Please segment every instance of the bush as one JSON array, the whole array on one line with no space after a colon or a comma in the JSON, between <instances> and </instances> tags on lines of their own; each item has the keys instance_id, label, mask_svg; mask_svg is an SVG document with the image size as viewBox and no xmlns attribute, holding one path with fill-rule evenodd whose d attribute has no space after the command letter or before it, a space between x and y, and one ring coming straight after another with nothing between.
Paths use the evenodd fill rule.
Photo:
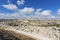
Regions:
<instances>
[{"instance_id":1,"label":"bush","mask_svg":"<svg viewBox=\"0 0 60 40\"><path fill-rule=\"evenodd\" d=\"M18 24L14 23L7 23L11 26L18 26Z\"/></svg>"}]
</instances>

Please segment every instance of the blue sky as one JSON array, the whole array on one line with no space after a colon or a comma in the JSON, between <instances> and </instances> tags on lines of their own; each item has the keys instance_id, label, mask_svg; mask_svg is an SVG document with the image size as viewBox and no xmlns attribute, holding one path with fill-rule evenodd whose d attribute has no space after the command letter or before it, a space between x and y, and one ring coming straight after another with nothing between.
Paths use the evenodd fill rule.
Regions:
<instances>
[{"instance_id":1,"label":"blue sky","mask_svg":"<svg viewBox=\"0 0 60 40\"><path fill-rule=\"evenodd\" d=\"M60 5L60 0L0 0L0 18L4 19L2 18L6 19L15 18L52 18L56 19L56 18L60 19L59 15L60 17L60 7L59 3Z\"/></svg>"}]
</instances>

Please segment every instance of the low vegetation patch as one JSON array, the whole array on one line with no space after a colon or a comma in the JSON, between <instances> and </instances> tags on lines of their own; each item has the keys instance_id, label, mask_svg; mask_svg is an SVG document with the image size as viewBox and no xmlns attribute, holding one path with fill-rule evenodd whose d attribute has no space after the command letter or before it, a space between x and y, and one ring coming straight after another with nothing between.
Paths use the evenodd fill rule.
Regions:
<instances>
[{"instance_id":1,"label":"low vegetation patch","mask_svg":"<svg viewBox=\"0 0 60 40\"><path fill-rule=\"evenodd\" d=\"M13 26L18 26L18 24L14 23L8 23L8 25Z\"/></svg>"}]
</instances>

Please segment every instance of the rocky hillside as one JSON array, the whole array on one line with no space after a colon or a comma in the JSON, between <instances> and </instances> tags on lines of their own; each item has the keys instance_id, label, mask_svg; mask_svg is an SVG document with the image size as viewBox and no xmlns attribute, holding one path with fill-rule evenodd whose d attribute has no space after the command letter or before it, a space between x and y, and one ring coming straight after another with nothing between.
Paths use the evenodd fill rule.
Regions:
<instances>
[{"instance_id":1,"label":"rocky hillside","mask_svg":"<svg viewBox=\"0 0 60 40\"><path fill-rule=\"evenodd\" d=\"M0 27L3 27L3 28L12 28L21 32L21 31L27 33L27 35L24 35L27 36L27 38L24 39L23 40L27 40L28 39L28 36L30 38L32 37L33 39L30 39L30 40L34 40L34 37L36 40L60 40L60 20L13 20L13 21L11 20L10 21L2 21L2 22L0 22ZM13 40L15 40L17 37L14 36L13 38L15 38ZM19 38L17 40L19 39L19 40L22 40L22 39L19 39ZM2 34L0 34L1 36ZM24 33L22 35L23 35ZM1 31L1 30L0 31ZM3 31L4 32L4 31ZM1 33L1 32L0 32Z\"/></svg>"}]
</instances>

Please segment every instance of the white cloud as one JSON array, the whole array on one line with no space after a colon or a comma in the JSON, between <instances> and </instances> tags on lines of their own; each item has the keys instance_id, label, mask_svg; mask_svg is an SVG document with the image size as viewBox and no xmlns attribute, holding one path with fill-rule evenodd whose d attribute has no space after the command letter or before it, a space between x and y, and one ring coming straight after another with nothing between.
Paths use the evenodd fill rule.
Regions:
<instances>
[{"instance_id":1,"label":"white cloud","mask_svg":"<svg viewBox=\"0 0 60 40\"><path fill-rule=\"evenodd\" d=\"M37 9L35 13L37 15L51 15L51 10L47 10Z\"/></svg>"},{"instance_id":2,"label":"white cloud","mask_svg":"<svg viewBox=\"0 0 60 40\"><path fill-rule=\"evenodd\" d=\"M11 10L16 10L17 8L17 6L12 4L7 4L9 5L1 5L5 8Z\"/></svg>"},{"instance_id":3,"label":"white cloud","mask_svg":"<svg viewBox=\"0 0 60 40\"><path fill-rule=\"evenodd\" d=\"M18 9L16 5L11 4L10 0L6 1L9 3L5 5L2 5L3 7L10 10L14 10Z\"/></svg>"},{"instance_id":4,"label":"white cloud","mask_svg":"<svg viewBox=\"0 0 60 40\"><path fill-rule=\"evenodd\" d=\"M51 15L51 10L45 10L40 13L43 15Z\"/></svg>"},{"instance_id":5,"label":"white cloud","mask_svg":"<svg viewBox=\"0 0 60 40\"><path fill-rule=\"evenodd\" d=\"M60 9L57 10L57 15L60 15Z\"/></svg>"},{"instance_id":6,"label":"white cloud","mask_svg":"<svg viewBox=\"0 0 60 40\"><path fill-rule=\"evenodd\" d=\"M43 18L51 17L52 19L53 15L51 14L51 10L47 10L37 9L35 12L35 17L45 19Z\"/></svg>"},{"instance_id":7,"label":"white cloud","mask_svg":"<svg viewBox=\"0 0 60 40\"><path fill-rule=\"evenodd\" d=\"M60 19L60 9L58 9L57 12L56 18L59 19Z\"/></svg>"},{"instance_id":8,"label":"white cloud","mask_svg":"<svg viewBox=\"0 0 60 40\"><path fill-rule=\"evenodd\" d=\"M33 8L28 8L26 7L22 9L17 9L17 12L9 13L2 13L0 14L0 18L9 19L21 18L26 18L28 17L24 14L31 14L35 11L34 10Z\"/></svg>"},{"instance_id":9,"label":"white cloud","mask_svg":"<svg viewBox=\"0 0 60 40\"><path fill-rule=\"evenodd\" d=\"M25 1L23 0L17 0L17 3L19 6L24 4Z\"/></svg>"},{"instance_id":10,"label":"white cloud","mask_svg":"<svg viewBox=\"0 0 60 40\"><path fill-rule=\"evenodd\" d=\"M36 9L36 12L34 8L30 8L26 7L22 9L18 9L15 5L9 4L7 5L3 5L3 7L4 7L11 10L15 10L16 8L17 12L15 12L10 14L10 13L7 14L3 13L5 14L0 14L0 18L13 18L11 19L16 18L43 18L43 19L47 18L48 19L54 18L56 17L52 15L51 10L48 10ZM26 14L30 14L30 16L24 15ZM11 5L12 5L12 6L11 7Z\"/></svg>"},{"instance_id":11,"label":"white cloud","mask_svg":"<svg viewBox=\"0 0 60 40\"><path fill-rule=\"evenodd\" d=\"M55 19L55 17L56 16L52 15L52 11L50 10L46 10L38 9L35 11L35 15L33 16L34 18L43 19Z\"/></svg>"},{"instance_id":12,"label":"white cloud","mask_svg":"<svg viewBox=\"0 0 60 40\"><path fill-rule=\"evenodd\" d=\"M9 14L11 13L0 13L0 19L18 19L20 15L19 14L14 12L14 13Z\"/></svg>"},{"instance_id":13,"label":"white cloud","mask_svg":"<svg viewBox=\"0 0 60 40\"><path fill-rule=\"evenodd\" d=\"M40 14L42 9L37 9L35 13L36 14Z\"/></svg>"},{"instance_id":14,"label":"white cloud","mask_svg":"<svg viewBox=\"0 0 60 40\"><path fill-rule=\"evenodd\" d=\"M56 17L52 15L51 18L56 18Z\"/></svg>"},{"instance_id":15,"label":"white cloud","mask_svg":"<svg viewBox=\"0 0 60 40\"><path fill-rule=\"evenodd\" d=\"M41 14L42 9L36 9L35 14L35 16L40 16Z\"/></svg>"},{"instance_id":16,"label":"white cloud","mask_svg":"<svg viewBox=\"0 0 60 40\"><path fill-rule=\"evenodd\" d=\"M26 7L17 11L19 11L19 13L24 14L30 14L34 13L35 9L32 8L28 8Z\"/></svg>"},{"instance_id":17,"label":"white cloud","mask_svg":"<svg viewBox=\"0 0 60 40\"><path fill-rule=\"evenodd\" d=\"M33 18L54 18L56 17L52 15L51 10L47 10L37 9L26 7L22 9L18 9L18 7L17 6L10 3L10 0L8 0L8 4L6 5L1 5L5 8L10 10L14 10L18 11L11 14L9 14L11 13L5 14L6 13L0 14L0 18L18 18L23 17L28 18L26 17L30 18L32 17ZM17 3L19 6L24 4L25 1L23 0L17 0ZM59 8L57 12L58 12L59 15L60 13L60 9ZM26 16L26 14L29 14L31 16ZM36 10L36 11L35 12L35 10Z\"/></svg>"}]
</instances>

